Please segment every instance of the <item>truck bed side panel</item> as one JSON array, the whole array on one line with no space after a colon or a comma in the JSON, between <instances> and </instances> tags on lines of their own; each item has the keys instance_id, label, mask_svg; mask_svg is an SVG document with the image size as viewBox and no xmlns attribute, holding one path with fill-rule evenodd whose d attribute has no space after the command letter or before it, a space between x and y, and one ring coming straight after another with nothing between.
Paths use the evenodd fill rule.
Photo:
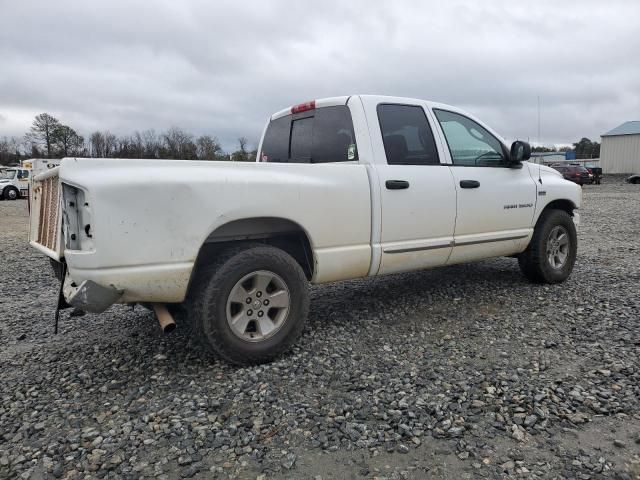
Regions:
<instances>
[{"instance_id":1,"label":"truck bed side panel","mask_svg":"<svg viewBox=\"0 0 640 480\"><path fill-rule=\"evenodd\" d=\"M77 283L88 278L126 291L122 301L181 301L185 295L190 272L200 248L211 233L230 221L261 217L277 217L297 223L308 235L314 254L315 267L314 282L319 283L368 275L371 258L371 217L369 184L365 167L354 163L304 164L78 159L66 159L61 168L61 181L85 190L88 194L92 220L91 228L94 251L65 250L70 272ZM160 299L155 292L162 292Z\"/></svg>"}]
</instances>

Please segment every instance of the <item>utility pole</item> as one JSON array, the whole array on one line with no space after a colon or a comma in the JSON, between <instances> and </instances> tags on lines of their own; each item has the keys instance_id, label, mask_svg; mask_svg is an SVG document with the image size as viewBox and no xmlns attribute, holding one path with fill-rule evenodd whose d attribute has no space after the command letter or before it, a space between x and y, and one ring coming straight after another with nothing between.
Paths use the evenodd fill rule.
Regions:
<instances>
[{"instance_id":1,"label":"utility pole","mask_svg":"<svg viewBox=\"0 0 640 480\"><path fill-rule=\"evenodd\" d=\"M538 141L539 145L541 145L540 120L540 96L538 96L537 98L537 102L538 122L538 126L537 124L538 130Z\"/></svg>"}]
</instances>

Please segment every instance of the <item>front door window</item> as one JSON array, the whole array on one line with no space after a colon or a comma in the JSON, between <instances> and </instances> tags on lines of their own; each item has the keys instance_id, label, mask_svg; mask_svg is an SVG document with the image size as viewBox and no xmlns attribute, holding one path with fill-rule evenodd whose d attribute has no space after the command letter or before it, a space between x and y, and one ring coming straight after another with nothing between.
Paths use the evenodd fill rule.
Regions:
<instances>
[{"instance_id":1,"label":"front door window","mask_svg":"<svg viewBox=\"0 0 640 480\"><path fill-rule=\"evenodd\" d=\"M507 156L502 144L497 138L476 122L460 114L444 110L434 109L435 114L444 132L449 149L453 165L460 166L481 166L496 167L507 166Z\"/></svg>"}]
</instances>

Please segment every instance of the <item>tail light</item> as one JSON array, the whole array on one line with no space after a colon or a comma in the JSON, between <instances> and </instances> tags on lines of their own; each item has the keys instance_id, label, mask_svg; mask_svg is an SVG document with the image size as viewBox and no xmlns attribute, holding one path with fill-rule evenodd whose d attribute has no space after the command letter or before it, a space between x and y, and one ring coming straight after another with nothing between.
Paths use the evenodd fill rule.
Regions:
<instances>
[{"instance_id":1,"label":"tail light","mask_svg":"<svg viewBox=\"0 0 640 480\"><path fill-rule=\"evenodd\" d=\"M291 113L293 114L307 111L316 109L315 108L315 100L314 100L307 102L296 105L291 108Z\"/></svg>"}]
</instances>

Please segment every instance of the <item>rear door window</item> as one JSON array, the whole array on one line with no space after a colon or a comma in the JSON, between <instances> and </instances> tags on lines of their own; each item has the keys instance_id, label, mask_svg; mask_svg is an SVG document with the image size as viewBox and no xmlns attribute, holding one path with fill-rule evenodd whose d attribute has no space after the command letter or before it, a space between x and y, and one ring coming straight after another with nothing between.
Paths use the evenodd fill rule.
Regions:
<instances>
[{"instance_id":1,"label":"rear door window","mask_svg":"<svg viewBox=\"0 0 640 480\"><path fill-rule=\"evenodd\" d=\"M420 106L393 104L379 104L377 110L388 165L439 165L440 163L433 135L424 111Z\"/></svg>"},{"instance_id":2,"label":"rear door window","mask_svg":"<svg viewBox=\"0 0 640 480\"><path fill-rule=\"evenodd\" d=\"M348 106L341 106L322 107L314 110L286 116L275 120L270 123L265 134L260 159L265 162L309 163L322 163L358 160L357 148L351 115Z\"/></svg>"},{"instance_id":3,"label":"rear door window","mask_svg":"<svg viewBox=\"0 0 640 480\"><path fill-rule=\"evenodd\" d=\"M350 112L347 106L338 106L334 107L327 107L321 108L316 111L313 135L313 152L312 157L314 163L324 163L342 161L350 161L357 160L357 152L355 136Z\"/></svg>"}]
</instances>

